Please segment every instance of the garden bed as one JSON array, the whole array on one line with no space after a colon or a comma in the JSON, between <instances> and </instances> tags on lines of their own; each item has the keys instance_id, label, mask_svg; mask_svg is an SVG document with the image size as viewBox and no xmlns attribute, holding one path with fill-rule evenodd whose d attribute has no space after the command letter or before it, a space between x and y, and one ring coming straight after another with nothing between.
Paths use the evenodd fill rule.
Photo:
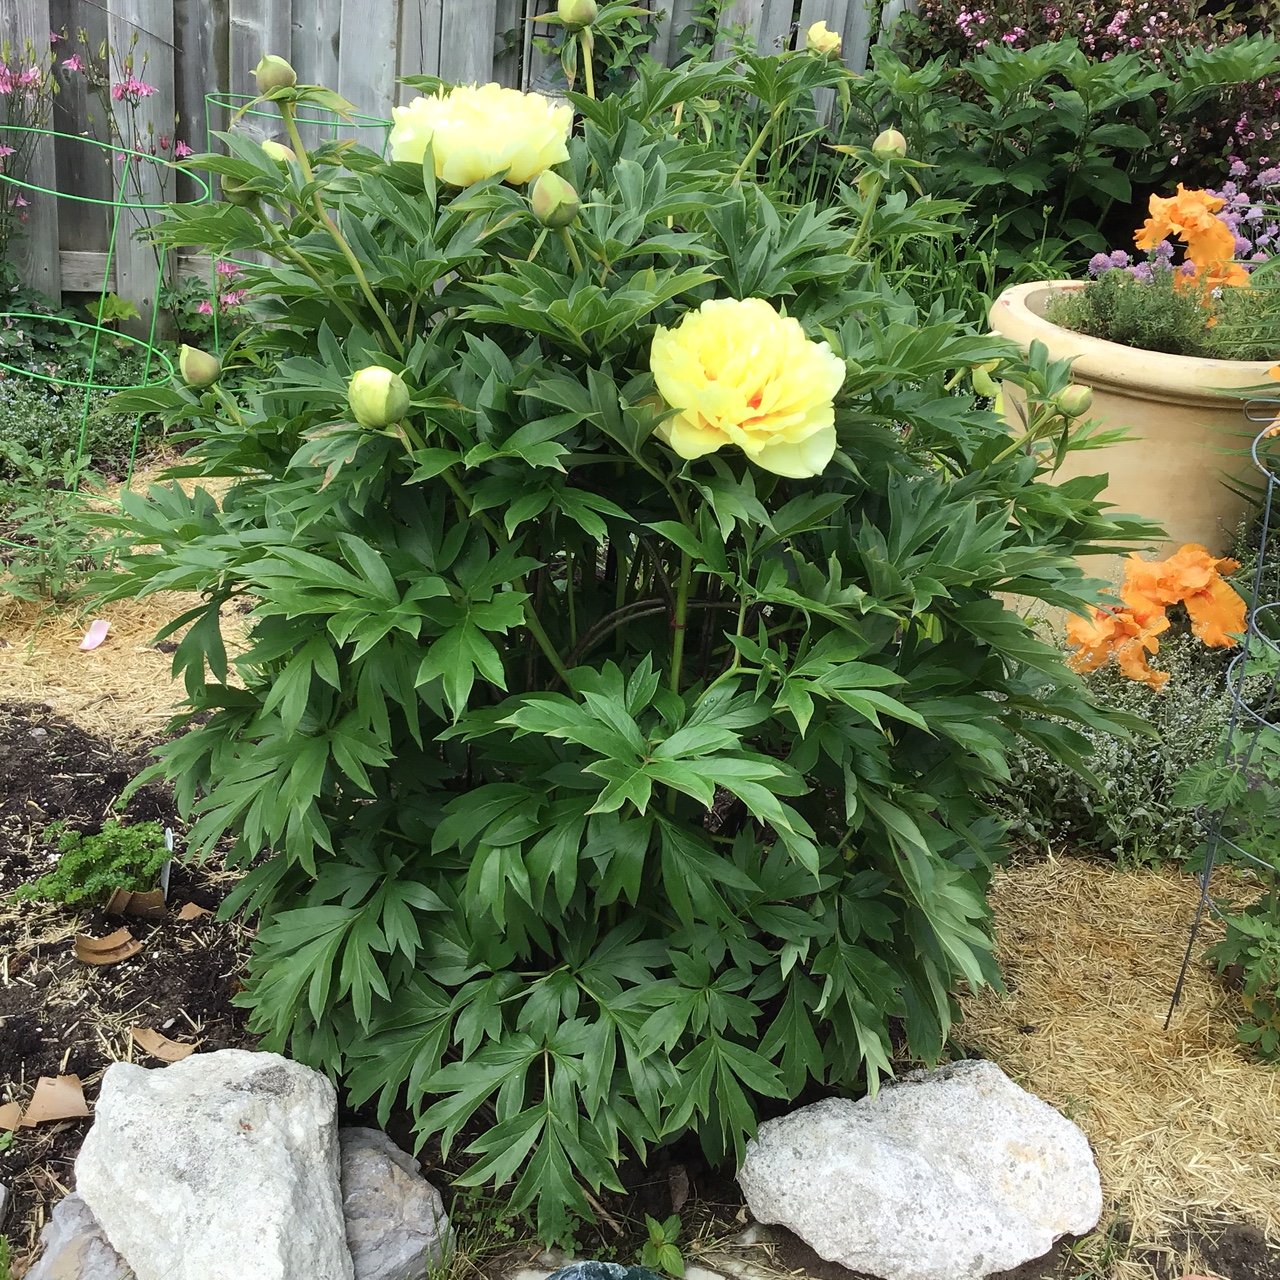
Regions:
<instances>
[{"instance_id":1,"label":"garden bed","mask_svg":"<svg viewBox=\"0 0 1280 1280\"><path fill-rule=\"evenodd\" d=\"M173 866L170 882L170 917L159 922L111 917L100 911L77 913L55 905L12 902L11 890L50 869L56 855L40 832L51 821L95 832L145 759L145 745L123 750L53 713L46 704L0 704L0 1065L0 1101L27 1101L39 1077L77 1074L91 1107L103 1071L112 1061L127 1060L158 1066L132 1042L130 1027L150 1028L205 1051L253 1044L241 1014L231 1004L247 951L248 933L240 923L218 923L211 914L180 922L174 913L188 902L215 911L231 882L218 868ZM10 1188L12 1198L5 1228L19 1264L30 1254L49 1211L71 1184L73 1162L88 1121L71 1121L20 1130L0 1154L0 1180ZM125 924L143 946L137 956L110 967L89 967L76 958L73 948L76 933L104 936ZM125 811L131 821L174 822L172 802L162 790L144 789Z\"/></svg>"}]
</instances>

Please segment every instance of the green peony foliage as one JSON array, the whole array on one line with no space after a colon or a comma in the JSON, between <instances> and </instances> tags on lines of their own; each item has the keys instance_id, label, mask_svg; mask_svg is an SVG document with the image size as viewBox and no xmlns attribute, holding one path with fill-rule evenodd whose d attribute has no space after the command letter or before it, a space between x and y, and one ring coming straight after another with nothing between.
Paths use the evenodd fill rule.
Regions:
<instances>
[{"instance_id":1,"label":"green peony foliage","mask_svg":"<svg viewBox=\"0 0 1280 1280\"><path fill-rule=\"evenodd\" d=\"M222 500L171 484L125 499L117 596L180 588L206 601L171 624L191 711L153 772L173 780L198 852L230 837L244 877L237 904L262 916L245 1002L266 1042L343 1077L352 1100L412 1108L421 1138L466 1146L466 1184L508 1183L550 1241L590 1212L583 1188L617 1187L619 1162L692 1130L714 1159L739 1158L761 1098L792 1099L813 1080L844 1090L872 1086L890 1070L891 1025L901 1023L911 1055L938 1056L954 1013L953 986L995 980L984 888L1003 836L988 807L1019 737L1079 765L1083 726L1115 725L997 592L1072 607L1094 595L1071 559L1136 531L1099 513L1100 478L1048 483L1066 421L1046 406L1024 438L958 388L972 365L995 360L1041 404L1066 385L1066 369L1014 363L1009 347L887 278L879 263L908 237L952 235L954 206L906 198L899 157L855 156L848 177L875 176L832 208L784 207L736 173L744 158L707 149L680 104L747 88L771 107L846 74L804 55L670 71L648 66L624 97L573 100L578 119L562 174L583 199L573 226L549 230L500 174L460 191L437 184L434 163L386 163L362 148L330 143L286 168L234 133L203 164L254 197L247 204L180 207L160 232L167 243L273 262L248 271L254 317L223 363L261 380L236 400L222 386L125 397L185 426L192 446L181 473L232 479ZM655 393L650 342L710 298L766 299L844 361L835 456L814 479L785 480L732 447L686 462L654 432L671 414ZM412 395L404 420L376 429L351 421L348 378L371 365L399 372ZM249 606L249 648L228 656L219 611ZM334 100L319 89L276 91L283 103Z\"/></svg>"}]
</instances>

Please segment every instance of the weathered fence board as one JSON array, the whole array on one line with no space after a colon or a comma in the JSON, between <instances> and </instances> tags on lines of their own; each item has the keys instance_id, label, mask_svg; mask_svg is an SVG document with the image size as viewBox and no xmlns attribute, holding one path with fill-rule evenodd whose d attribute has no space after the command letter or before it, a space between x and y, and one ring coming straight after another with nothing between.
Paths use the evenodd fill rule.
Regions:
<instances>
[{"instance_id":1,"label":"weathered fence board","mask_svg":"<svg viewBox=\"0 0 1280 1280\"><path fill-rule=\"evenodd\" d=\"M47 293L56 296L61 288L59 276L57 199L28 190L23 196L28 202L23 234L15 238L11 251L21 278ZM12 57L20 61L29 42L39 52L47 49L50 29L49 0L7 0L0 8L0 43L10 48ZM55 148L52 139L45 139L35 145L27 180L34 185L56 190Z\"/></svg>"},{"instance_id":2,"label":"weathered fence board","mask_svg":"<svg viewBox=\"0 0 1280 1280\"><path fill-rule=\"evenodd\" d=\"M387 119L394 104L406 102L416 92L397 82L404 76L426 74L457 82L489 81L552 92L564 86L558 60L541 43L561 30L539 20L555 10L555 0L0 0L0 36L19 50L26 39L45 49L49 30L85 30L94 49L106 38L122 54L136 31L135 68L159 92L141 102L136 115L147 139L179 138L200 150L208 144L208 132L229 128L233 111L255 91L252 69L265 52L290 57L302 82L329 84L351 100L362 116ZM696 0L652 0L650 56L669 64L679 60L689 39L728 54L734 35L743 34L764 54L802 45L806 27L821 19L842 36L844 62L856 71L866 67L870 43L911 0L720 0L716 34L693 25L705 8ZM27 234L15 240L14 258L24 279L49 293L99 288L110 221L97 205L32 195ZM31 180L63 192L105 198L113 194L109 154L70 138L38 147ZM141 219L127 213L121 222L111 286L137 303L150 299L156 271L152 249L128 237ZM107 140L101 108L75 77L63 72L54 125L65 132ZM353 126L303 125L305 141L340 134L379 148L384 132L363 122ZM235 126L257 137L283 136L274 111L242 118ZM155 198L158 173L137 171L148 199ZM190 200L198 189L185 177L168 194ZM113 118L125 129L128 114L117 104ZM208 106L208 93L229 104Z\"/></svg>"}]
</instances>

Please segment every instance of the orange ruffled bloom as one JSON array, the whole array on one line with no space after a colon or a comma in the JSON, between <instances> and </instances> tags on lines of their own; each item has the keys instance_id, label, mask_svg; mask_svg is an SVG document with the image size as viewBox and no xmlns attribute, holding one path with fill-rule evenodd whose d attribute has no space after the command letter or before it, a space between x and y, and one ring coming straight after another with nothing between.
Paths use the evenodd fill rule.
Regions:
<instances>
[{"instance_id":1,"label":"orange ruffled bloom","mask_svg":"<svg viewBox=\"0 0 1280 1280\"><path fill-rule=\"evenodd\" d=\"M1127 560L1125 578L1119 592L1123 605L1105 610L1093 609L1088 617L1072 617L1067 623L1067 638L1078 649L1068 660L1073 669L1083 672L1094 671L1113 658L1124 674L1158 691L1167 681L1168 673L1151 670L1147 655L1159 652L1158 636L1170 626L1165 610L1176 603L1186 607L1194 636L1210 647L1233 647L1246 627L1246 605L1242 597L1222 577L1240 567L1234 559L1215 557L1199 544L1186 544L1164 561L1145 561L1135 555Z\"/></svg>"},{"instance_id":2,"label":"orange ruffled bloom","mask_svg":"<svg viewBox=\"0 0 1280 1280\"><path fill-rule=\"evenodd\" d=\"M1113 657L1127 678L1143 682L1155 691L1162 689L1170 673L1153 670L1148 663L1148 655L1159 652L1158 635L1169 627L1169 620L1163 613L1143 621L1125 609L1101 610L1094 608L1088 618L1073 616L1067 622L1067 638L1079 651L1068 660L1075 671L1086 672L1096 670Z\"/></svg>"},{"instance_id":3,"label":"orange ruffled bloom","mask_svg":"<svg viewBox=\"0 0 1280 1280\"><path fill-rule=\"evenodd\" d=\"M1245 628L1246 605L1244 599L1221 577L1240 568L1234 559L1215 557L1199 544L1186 544L1163 562L1145 562L1135 555L1129 558L1120 595L1126 606L1139 618L1149 618L1173 604L1181 603L1186 607L1195 636L1210 647L1233 647Z\"/></svg>"},{"instance_id":4,"label":"orange ruffled bloom","mask_svg":"<svg viewBox=\"0 0 1280 1280\"><path fill-rule=\"evenodd\" d=\"M1186 247L1185 257L1195 270L1190 274L1177 276L1174 283L1179 287L1197 287L1205 293L1224 286L1241 287L1249 284L1249 274L1241 264L1234 262L1235 246L1233 233L1216 215L1224 205L1224 199L1202 190L1188 190L1181 182L1174 197L1150 196L1149 217L1134 236L1137 248L1150 251L1163 240L1173 237L1183 241Z\"/></svg>"}]
</instances>

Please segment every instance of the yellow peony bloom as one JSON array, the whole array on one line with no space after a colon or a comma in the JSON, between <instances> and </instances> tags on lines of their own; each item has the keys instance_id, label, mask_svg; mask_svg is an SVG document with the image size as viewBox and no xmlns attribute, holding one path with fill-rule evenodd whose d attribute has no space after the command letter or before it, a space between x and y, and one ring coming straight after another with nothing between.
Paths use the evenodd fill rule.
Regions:
<instances>
[{"instance_id":1,"label":"yellow peony bloom","mask_svg":"<svg viewBox=\"0 0 1280 1280\"><path fill-rule=\"evenodd\" d=\"M806 35L806 49L810 52L825 56L838 54L841 47L841 36L828 28L824 19L812 24L808 29Z\"/></svg>"},{"instance_id":2,"label":"yellow peony bloom","mask_svg":"<svg viewBox=\"0 0 1280 1280\"><path fill-rule=\"evenodd\" d=\"M708 300L672 329L658 328L651 345L650 364L659 392L670 407L680 411L657 427L657 434L682 458L695 459L731 444L741 449L754 464L781 476L801 478L819 475L831 460L836 446L833 399L845 379L845 364L824 342L809 341L797 319L782 316L767 300Z\"/></svg>"},{"instance_id":3,"label":"yellow peony bloom","mask_svg":"<svg viewBox=\"0 0 1280 1280\"><path fill-rule=\"evenodd\" d=\"M393 108L394 123L389 137L392 159L421 164L428 144L432 145L436 177L449 185L463 187L498 174L505 174L505 181L513 185L526 184L551 167L568 159L567 141L572 125L572 107L555 104L538 93L524 93L492 83L481 86L462 86L427 97L417 97L406 106Z\"/></svg>"}]
</instances>

